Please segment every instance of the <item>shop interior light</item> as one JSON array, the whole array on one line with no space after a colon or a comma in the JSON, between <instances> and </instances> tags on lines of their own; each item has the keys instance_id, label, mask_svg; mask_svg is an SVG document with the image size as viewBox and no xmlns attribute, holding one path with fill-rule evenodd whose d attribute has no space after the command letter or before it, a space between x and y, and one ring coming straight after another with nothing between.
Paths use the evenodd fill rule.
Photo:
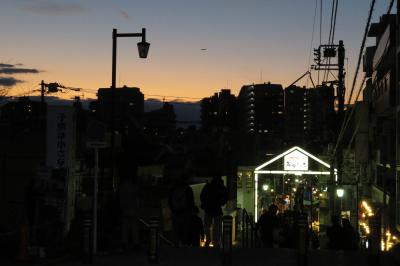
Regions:
<instances>
[{"instance_id":1,"label":"shop interior light","mask_svg":"<svg viewBox=\"0 0 400 266\"><path fill-rule=\"evenodd\" d=\"M269 185L265 184L262 186L262 188L265 192L266 191L269 189Z\"/></svg>"}]
</instances>

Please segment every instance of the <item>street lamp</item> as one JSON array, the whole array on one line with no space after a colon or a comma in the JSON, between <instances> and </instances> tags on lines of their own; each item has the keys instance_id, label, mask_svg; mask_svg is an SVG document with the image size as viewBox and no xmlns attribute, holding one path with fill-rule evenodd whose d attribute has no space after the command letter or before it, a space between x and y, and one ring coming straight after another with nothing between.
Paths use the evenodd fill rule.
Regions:
<instances>
[{"instance_id":1,"label":"street lamp","mask_svg":"<svg viewBox=\"0 0 400 266\"><path fill-rule=\"evenodd\" d=\"M115 86L116 80L116 60L117 38L120 37L140 37L142 38L141 42L137 43L138 50L140 59L141 58L147 58L148 51L150 46L150 43L146 42L146 29L142 27L142 32L140 33L117 33L117 29L114 28L112 34L113 44L112 51L113 49L112 60L112 89L115 89L116 85Z\"/></svg>"},{"instance_id":2,"label":"street lamp","mask_svg":"<svg viewBox=\"0 0 400 266\"><path fill-rule=\"evenodd\" d=\"M344 195L344 189L340 188L339 187L336 191L337 196L340 198L342 198Z\"/></svg>"},{"instance_id":3,"label":"street lamp","mask_svg":"<svg viewBox=\"0 0 400 266\"><path fill-rule=\"evenodd\" d=\"M147 58L150 43L146 42L146 29L143 27L141 33L118 33L115 27L112 32L112 73L111 96L111 150L110 154L111 158L111 165L110 174L111 180L114 180L114 160L115 156L114 152L115 140L115 123L114 119L115 115L115 101L116 79L116 67L117 45L117 37L141 37L141 42L137 43L138 50L140 58ZM93 242L93 253L96 253L97 249L97 201L95 201L93 205L94 205L94 213Z\"/></svg>"}]
</instances>

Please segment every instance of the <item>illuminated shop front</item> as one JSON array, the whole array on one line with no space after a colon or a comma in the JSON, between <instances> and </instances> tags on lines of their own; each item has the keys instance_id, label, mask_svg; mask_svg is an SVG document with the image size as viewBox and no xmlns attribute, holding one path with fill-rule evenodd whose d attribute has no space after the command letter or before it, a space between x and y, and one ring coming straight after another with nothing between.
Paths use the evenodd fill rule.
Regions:
<instances>
[{"instance_id":1,"label":"illuminated shop front","mask_svg":"<svg viewBox=\"0 0 400 266\"><path fill-rule=\"evenodd\" d=\"M330 165L317 157L298 147L293 147L262 164L256 167L239 167L238 176L238 205L254 215L254 220L257 221L262 211L266 210L271 203L277 204L280 212L288 210L302 210L308 212L312 218L313 225L319 226L321 209L325 211L327 217L329 210L327 184L329 183L330 177ZM336 168L333 173L336 180Z\"/></svg>"}]
</instances>

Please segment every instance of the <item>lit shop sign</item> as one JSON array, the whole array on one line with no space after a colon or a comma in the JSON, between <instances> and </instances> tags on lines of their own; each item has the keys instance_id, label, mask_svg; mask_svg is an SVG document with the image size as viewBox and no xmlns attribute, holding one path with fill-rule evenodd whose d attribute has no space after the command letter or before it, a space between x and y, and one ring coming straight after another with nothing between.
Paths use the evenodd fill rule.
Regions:
<instances>
[{"instance_id":1,"label":"lit shop sign","mask_svg":"<svg viewBox=\"0 0 400 266\"><path fill-rule=\"evenodd\" d=\"M308 156L296 150L292 152L284 157L284 170L301 171L309 170L308 169Z\"/></svg>"}]
</instances>

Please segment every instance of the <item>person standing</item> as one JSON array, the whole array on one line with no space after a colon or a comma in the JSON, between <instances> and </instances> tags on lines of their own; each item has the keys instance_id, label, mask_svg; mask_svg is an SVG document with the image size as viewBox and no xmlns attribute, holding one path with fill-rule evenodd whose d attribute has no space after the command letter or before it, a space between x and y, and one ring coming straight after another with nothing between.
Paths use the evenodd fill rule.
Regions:
<instances>
[{"instance_id":1,"label":"person standing","mask_svg":"<svg viewBox=\"0 0 400 266\"><path fill-rule=\"evenodd\" d=\"M347 218L343 218L345 219L342 219L343 231L343 244L344 244L343 248L346 250L357 250L358 248L359 237L356 231Z\"/></svg>"},{"instance_id":2,"label":"person standing","mask_svg":"<svg viewBox=\"0 0 400 266\"><path fill-rule=\"evenodd\" d=\"M205 246L208 247L212 238L214 247L220 247L220 242L222 226L222 216L223 212L221 207L226 204L228 200L228 196L227 189L224 185L223 181L220 175L214 175L212 181L206 184L203 189L200 196L201 206L205 213L204 220L204 229L206 237L206 241ZM210 229L213 225L213 233L211 238L211 233Z\"/></svg>"},{"instance_id":3,"label":"person standing","mask_svg":"<svg viewBox=\"0 0 400 266\"><path fill-rule=\"evenodd\" d=\"M327 232L326 232L329 239L329 243L328 245L329 249L335 250L339 250L343 249L343 243L344 239L343 237L344 233L343 228L340 224L340 217L335 215L334 214L331 218L332 225L328 228L327 227Z\"/></svg>"},{"instance_id":4,"label":"person standing","mask_svg":"<svg viewBox=\"0 0 400 266\"><path fill-rule=\"evenodd\" d=\"M256 226L256 230L260 232L260 237L264 247L271 248L275 246L278 243L277 234L279 227L279 220L277 216L278 207L274 204L271 204L268 209L269 210L262 213Z\"/></svg>"},{"instance_id":5,"label":"person standing","mask_svg":"<svg viewBox=\"0 0 400 266\"><path fill-rule=\"evenodd\" d=\"M202 219L198 216L199 210L197 206L194 206L191 214L189 218L187 226L186 239L186 244L189 246L199 247L200 245L200 240L204 240L204 230L203 223Z\"/></svg>"},{"instance_id":6,"label":"person standing","mask_svg":"<svg viewBox=\"0 0 400 266\"><path fill-rule=\"evenodd\" d=\"M188 176L182 175L177 181L174 187L171 189L169 197L169 205L172 212L172 218L173 228L175 235L176 245L180 246L185 243L187 239L187 235L188 221L192 212L194 205L194 197L192 189L187 183Z\"/></svg>"}]
</instances>

